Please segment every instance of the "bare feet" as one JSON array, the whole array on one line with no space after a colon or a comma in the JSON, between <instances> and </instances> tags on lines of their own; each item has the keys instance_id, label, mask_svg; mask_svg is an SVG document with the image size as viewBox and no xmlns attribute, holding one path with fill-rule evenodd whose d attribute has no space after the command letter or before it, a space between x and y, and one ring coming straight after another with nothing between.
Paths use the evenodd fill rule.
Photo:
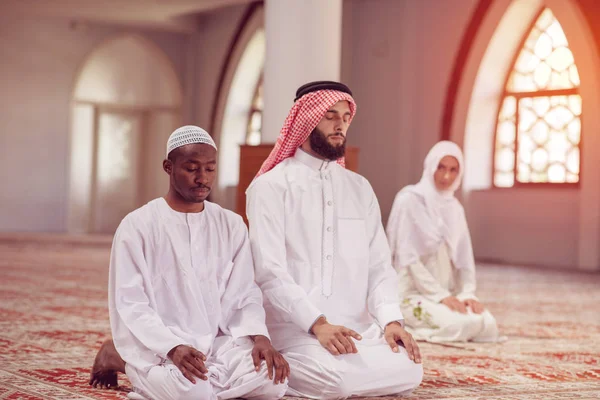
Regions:
<instances>
[{"instance_id":1,"label":"bare feet","mask_svg":"<svg viewBox=\"0 0 600 400\"><path fill-rule=\"evenodd\" d=\"M89 384L96 388L96 387L116 389L118 387L117 372L125 373L125 363L118 354L114 345L113 341L110 339L103 342L103 343L95 358L94 364L91 371Z\"/></svg>"}]
</instances>

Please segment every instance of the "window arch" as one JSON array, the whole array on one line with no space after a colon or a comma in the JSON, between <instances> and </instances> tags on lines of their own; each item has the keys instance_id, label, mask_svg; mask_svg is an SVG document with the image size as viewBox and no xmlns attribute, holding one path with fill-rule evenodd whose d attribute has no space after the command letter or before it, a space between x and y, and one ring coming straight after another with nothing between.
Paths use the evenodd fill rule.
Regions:
<instances>
[{"instance_id":1,"label":"window arch","mask_svg":"<svg viewBox=\"0 0 600 400\"><path fill-rule=\"evenodd\" d=\"M495 187L510 187L533 184L553 184L576 185L580 182L581 119L582 103L579 91L580 83L578 71L566 37L560 24L550 9L545 7L541 12L523 42L507 78L504 94L498 114L494 144L493 183Z\"/></svg>"},{"instance_id":2,"label":"window arch","mask_svg":"<svg viewBox=\"0 0 600 400\"><path fill-rule=\"evenodd\" d=\"M181 124L182 91L178 75L169 58L154 42L141 35L125 34L108 39L96 47L83 62L74 84L71 107L70 164L68 216L67 224L69 232L82 233L113 233L125 215L148 201L161 195L169 180L162 169L162 161L164 157L164 145L171 131ZM140 65L148 66L140 72Z\"/></svg>"},{"instance_id":3,"label":"window arch","mask_svg":"<svg viewBox=\"0 0 600 400\"><path fill-rule=\"evenodd\" d=\"M263 99L263 79L262 75L256 87L249 114L246 136L246 144L255 146L260 144L262 139L262 120L264 104Z\"/></svg>"},{"instance_id":4,"label":"window arch","mask_svg":"<svg viewBox=\"0 0 600 400\"><path fill-rule=\"evenodd\" d=\"M219 148L218 175L211 194L211 200L218 203L225 208L235 209L236 189L239 179L240 145L248 144L249 137L248 133L249 121L254 104L256 93L264 68L264 58L266 53L264 23L264 8L261 2L253 2L247 9L233 39L229 55L225 60L226 64L222 71L221 81L213 111L211 132Z\"/></svg>"}]
</instances>

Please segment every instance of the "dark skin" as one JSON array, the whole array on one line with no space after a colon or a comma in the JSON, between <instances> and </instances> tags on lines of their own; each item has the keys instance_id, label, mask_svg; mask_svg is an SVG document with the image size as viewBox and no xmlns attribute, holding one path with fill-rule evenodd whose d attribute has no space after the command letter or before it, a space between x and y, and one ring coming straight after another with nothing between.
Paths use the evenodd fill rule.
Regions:
<instances>
[{"instance_id":1,"label":"dark skin","mask_svg":"<svg viewBox=\"0 0 600 400\"><path fill-rule=\"evenodd\" d=\"M261 360L264 360L266 364L269 379L273 379L275 384L284 383L285 379L290 377L290 366L284 358L272 345L270 341L267 337L260 335L255 336L251 336L255 343L252 353L253 362L256 370L259 373L261 366Z\"/></svg>"},{"instance_id":2,"label":"dark skin","mask_svg":"<svg viewBox=\"0 0 600 400\"><path fill-rule=\"evenodd\" d=\"M117 389L118 385L117 372L125 373L125 363L116 350L112 339L110 339L103 342L103 343L95 358L95 359L90 376L89 384L95 388Z\"/></svg>"},{"instance_id":3,"label":"dark skin","mask_svg":"<svg viewBox=\"0 0 600 400\"><path fill-rule=\"evenodd\" d=\"M204 202L210 193L216 177L217 153L215 148L206 144L190 144L178 148L172 151L167 159L163 161L163 168L170 178L169 191L164 197L171 208L176 211L186 213L196 213L204 211ZM92 387L113 388L118 388L117 372L125 373L125 363L119 355L112 340L106 340L96 356L89 383ZM252 356L256 371L260 371L261 359L266 363L269 379L273 379L275 384L283 383L290 374L290 369L288 364L280 353L274 349L269 339L263 335L251 336L254 343ZM168 354L173 363L191 383L196 383L196 378L207 380L206 356L195 348L185 345L180 345L173 348Z\"/></svg>"},{"instance_id":4,"label":"dark skin","mask_svg":"<svg viewBox=\"0 0 600 400\"><path fill-rule=\"evenodd\" d=\"M284 383L285 379L290 377L290 369L288 364L280 353L273 348L270 341L267 337L260 335L256 336L251 336L255 343L252 353L253 363L257 372L260 372L261 360L266 362L269 379L273 379L275 384ZM170 351L168 356L190 382L196 384L196 378L206 381L208 370L205 365L206 357L203 353L190 346L184 345L179 345Z\"/></svg>"},{"instance_id":5,"label":"dark skin","mask_svg":"<svg viewBox=\"0 0 600 400\"><path fill-rule=\"evenodd\" d=\"M163 170L170 176L170 185L168 193L164 197L170 207L179 212L188 213L196 213L204 211L204 201L208 198L216 177L217 154L216 149L209 145L205 144L190 144L178 148L174 150L169 154L169 158L163 161Z\"/></svg>"}]
</instances>

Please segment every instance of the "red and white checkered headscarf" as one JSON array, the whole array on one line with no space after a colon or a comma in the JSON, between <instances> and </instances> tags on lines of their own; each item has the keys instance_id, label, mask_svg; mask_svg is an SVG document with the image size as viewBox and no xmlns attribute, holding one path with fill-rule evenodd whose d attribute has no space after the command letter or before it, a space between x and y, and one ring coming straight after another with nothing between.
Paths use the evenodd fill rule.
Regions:
<instances>
[{"instance_id":1,"label":"red and white checkered headscarf","mask_svg":"<svg viewBox=\"0 0 600 400\"><path fill-rule=\"evenodd\" d=\"M329 109L338 102L344 100L349 102L351 116L348 122L351 122L356 112L356 103L350 94L335 90L326 89L307 93L295 102L286 119L273 149L267 159L265 160L255 178L267 172L284 160L293 156L298 148L306 141L310 134L316 127ZM345 161L343 157L337 160L340 165L345 166Z\"/></svg>"}]
</instances>

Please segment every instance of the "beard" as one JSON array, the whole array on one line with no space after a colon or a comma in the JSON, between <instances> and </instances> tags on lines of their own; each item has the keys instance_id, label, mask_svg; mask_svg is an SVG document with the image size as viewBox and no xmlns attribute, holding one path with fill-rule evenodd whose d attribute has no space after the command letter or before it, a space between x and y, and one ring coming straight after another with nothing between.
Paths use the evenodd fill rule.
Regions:
<instances>
[{"instance_id":1,"label":"beard","mask_svg":"<svg viewBox=\"0 0 600 400\"><path fill-rule=\"evenodd\" d=\"M311 133L309 137L309 141L311 148L315 153L324 158L333 161L341 158L345 156L346 141L345 136L340 133L331 134L327 135L317 128L315 128ZM339 145L333 145L328 142L328 137L333 136L338 136L338 135L344 138L343 142Z\"/></svg>"}]
</instances>

